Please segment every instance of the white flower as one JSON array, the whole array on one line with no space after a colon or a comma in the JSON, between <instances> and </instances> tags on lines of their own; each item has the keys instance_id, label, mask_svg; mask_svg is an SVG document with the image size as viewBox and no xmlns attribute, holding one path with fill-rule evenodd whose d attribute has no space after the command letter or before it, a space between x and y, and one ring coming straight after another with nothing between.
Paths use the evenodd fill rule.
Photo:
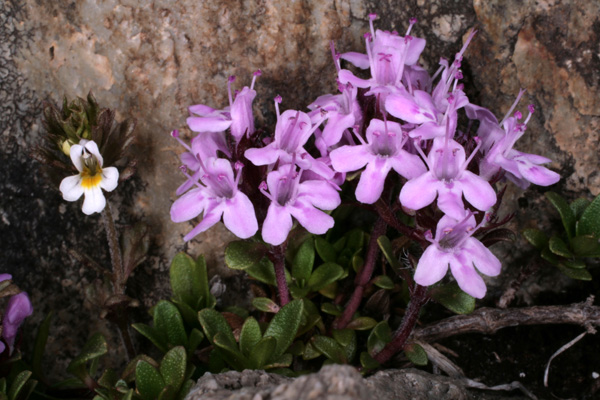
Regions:
<instances>
[{"instance_id":1,"label":"white flower","mask_svg":"<svg viewBox=\"0 0 600 400\"><path fill-rule=\"evenodd\" d=\"M90 215L96 212L101 212L106 205L106 201L101 189L109 192L115 189L117 186L119 174L115 167L110 167L102 168L103 164L103 159L95 142L82 139L79 144L71 146L70 153L71 160L80 173L63 179L60 185L60 190L65 200L70 201L76 201L84 194L84 199L82 210L85 214Z\"/></svg>"}]
</instances>

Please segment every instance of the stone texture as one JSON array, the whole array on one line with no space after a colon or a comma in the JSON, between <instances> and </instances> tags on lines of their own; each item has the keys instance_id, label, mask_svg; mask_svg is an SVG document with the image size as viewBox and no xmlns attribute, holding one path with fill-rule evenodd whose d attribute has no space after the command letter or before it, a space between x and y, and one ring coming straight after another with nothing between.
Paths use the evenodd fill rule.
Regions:
<instances>
[{"instance_id":1,"label":"stone texture","mask_svg":"<svg viewBox=\"0 0 600 400\"><path fill-rule=\"evenodd\" d=\"M180 147L167 133L176 128L189 135L185 128L186 106L202 102L219 108L226 103L226 79L231 74L238 75L237 87L249 83L253 70L264 70L257 84L258 96L254 106L259 125L275 121L271 100L278 92L284 97L283 108L303 108L321 93L334 90L335 70L330 60L329 41L334 40L339 51L363 51L362 33L368 29L368 12L379 13L378 27L403 32L410 16L420 19L412 34L427 38L428 44L421 62L433 72L440 56L452 57L461 46L463 37L473 25L479 32L468 51L464 64L466 86L472 99L502 117L521 87L529 90L521 108L532 101L538 108L518 149L549 156L564 178L554 189L572 197L600 193L598 134L600 122L599 70L600 5L586 1L441 1L407 0L399 6L397 1L351 0L312 1L260 0L226 0L201 2L194 0L157 0L150 2L132 0L76 1L6 0L0 3L0 149L2 196L0 200L1 270L13 273L17 282L32 295L36 313L30 324L34 327L49 310L57 310L49 348L59 371L81 346L90 328L112 331L87 315L81 289L96 276L69 258L66 249L75 246L102 262L108 261L98 217L84 217L77 204L63 202L58 192L48 186L29 153L39 138L41 101L83 96L92 89L102 105L119 111L118 118L137 117L139 138L136 144L140 157L138 177L118 188L110 201L119 206L119 224L127 224L141 218L151 224L153 244L149 260L145 262L130 283L130 294L149 306L159 298L168 296L167 270L170 258L183 248L193 255L206 253L211 273L227 278L231 273L222 267L222 248L232 236L219 226L186 245L181 238L192 225L171 223L167 214L181 179L177 166ZM529 218L550 214L548 206L539 201L544 188L525 192L510 188L509 199L518 200L522 208L513 227L530 224Z\"/></svg>"},{"instance_id":2,"label":"stone texture","mask_svg":"<svg viewBox=\"0 0 600 400\"><path fill-rule=\"evenodd\" d=\"M412 369L381 371L365 379L353 367L338 365L324 366L320 372L292 379L261 371L245 370L241 372L232 371L215 375L208 373L198 380L197 384L187 396L186 400L323 400L361 400L365 399L390 400L404 399L419 400L438 400L499 399L506 398L501 394L468 390L457 380ZM518 395L509 397L515 399L524 399Z\"/></svg>"}]
</instances>

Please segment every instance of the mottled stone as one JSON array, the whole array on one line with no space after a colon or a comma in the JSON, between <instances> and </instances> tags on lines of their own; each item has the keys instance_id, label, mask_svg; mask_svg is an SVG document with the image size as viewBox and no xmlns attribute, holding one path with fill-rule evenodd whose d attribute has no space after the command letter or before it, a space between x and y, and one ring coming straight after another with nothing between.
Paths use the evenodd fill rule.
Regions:
<instances>
[{"instance_id":1,"label":"mottled stone","mask_svg":"<svg viewBox=\"0 0 600 400\"><path fill-rule=\"evenodd\" d=\"M381 371L365 379L353 367L340 365L325 366L317 373L302 376L292 379L261 371L245 370L241 372L232 371L215 375L208 373L198 380L196 385L187 396L185 400L261 400L362 400L366 399L389 400L405 399L420 400L436 400L501 399L506 397L501 394L497 394L478 391L469 391L460 380L432 374L413 369ZM511 395L510 399L523 399L524 397Z\"/></svg>"}]
</instances>

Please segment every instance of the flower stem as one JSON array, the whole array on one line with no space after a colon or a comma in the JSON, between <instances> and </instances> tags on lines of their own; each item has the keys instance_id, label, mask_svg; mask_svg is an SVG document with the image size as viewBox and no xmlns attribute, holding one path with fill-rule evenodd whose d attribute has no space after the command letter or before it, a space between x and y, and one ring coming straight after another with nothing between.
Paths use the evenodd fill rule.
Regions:
<instances>
[{"instance_id":1,"label":"flower stem","mask_svg":"<svg viewBox=\"0 0 600 400\"><path fill-rule=\"evenodd\" d=\"M272 246L271 259L274 265L275 274L277 285L281 306L282 307L290 302L290 296L285 274L285 244L277 246Z\"/></svg>"},{"instance_id":2,"label":"flower stem","mask_svg":"<svg viewBox=\"0 0 600 400\"><path fill-rule=\"evenodd\" d=\"M102 213L103 220L108 242L113 272L112 279L114 294L119 295L124 295L126 286L127 276L125 275L120 246L114 220L110 208L108 201ZM129 325L129 321L126 305L121 304L113 311L114 317L113 321L118 327L123 344L131 361L135 356L135 349L128 329Z\"/></svg>"},{"instance_id":3,"label":"flower stem","mask_svg":"<svg viewBox=\"0 0 600 400\"><path fill-rule=\"evenodd\" d=\"M380 236L384 235L387 227L387 224L383 218L379 217L375 223L370 239L364 264L355 280L355 289L341 316L334 322L335 329L344 329L348 324L359 307L364 291L372 276L375 266L379 247L377 241Z\"/></svg>"},{"instance_id":4,"label":"flower stem","mask_svg":"<svg viewBox=\"0 0 600 400\"><path fill-rule=\"evenodd\" d=\"M121 252L119 244L118 235L115 226L113 218L108 201L102 213L103 220L108 242L113 272L113 279L112 279L116 294L124 294L126 278L124 276L123 266Z\"/></svg>"},{"instance_id":5,"label":"flower stem","mask_svg":"<svg viewBox=\"0 0 600 400\"><path fill-rule=\"evenodd\" d=\"M421 286L415 283L415 288L412 293L410 301L406 312L398 329L395 333L392 341L385 346L374 358L378 363L383 364L389 360L394 354L403 349L407 341L414 329L421 309L424 304L426 304L429 298L427 287Z\"/></svg>"}]
</instances>

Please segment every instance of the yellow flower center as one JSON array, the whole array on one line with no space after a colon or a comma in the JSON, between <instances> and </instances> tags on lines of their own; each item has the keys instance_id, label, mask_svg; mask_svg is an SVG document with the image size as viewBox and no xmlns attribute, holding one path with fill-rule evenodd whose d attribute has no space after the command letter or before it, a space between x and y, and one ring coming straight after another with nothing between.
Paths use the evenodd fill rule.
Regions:
<instances>
[{"instance_id":1,"label":"yellow flower center","mask_svg":"<svg viewBox=\"0 0 600 400\"><path fill-rule=\"evenodd\" d=\"M91 172L86 166L81 173L82 180L81 184L84 189L90 189L94 188L98 186L102 180L102 169L97 165L95 171Z\"/></svg>"}]
</instances>

